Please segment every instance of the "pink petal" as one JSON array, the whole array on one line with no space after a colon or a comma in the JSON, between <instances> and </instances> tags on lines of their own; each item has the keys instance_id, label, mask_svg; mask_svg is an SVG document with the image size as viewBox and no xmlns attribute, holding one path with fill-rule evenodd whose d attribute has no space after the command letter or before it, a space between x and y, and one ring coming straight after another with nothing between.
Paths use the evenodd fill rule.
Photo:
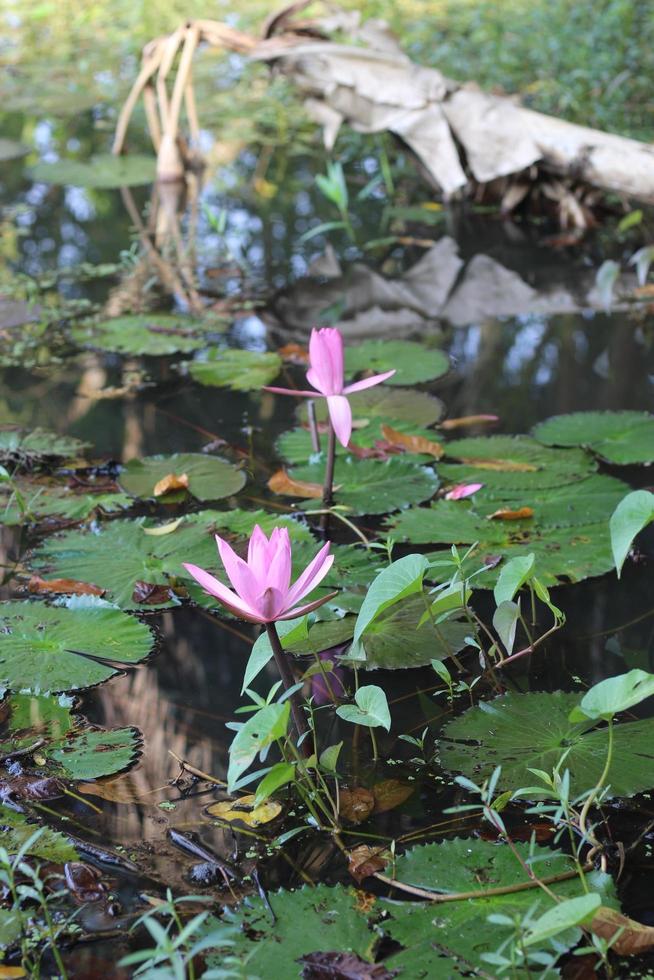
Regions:
<instances>
[{"instance_id":1,"label":"pink petal","mask_svg":"<svg viewBox=\"0 0 654 980\"><path fill-rule=\"evenodd\" d=\"M319 381L316 387L326 395L338 394L342 393L344 378L344 359L343 338L338 328L323 328L318 330L312 330L309 347L310 361L310 370L307 374L307 378L312 385Z\"/></svg>"},{"instance_id":2,"label":"pink petal","mask_svg":"<svg viewBox=\"0 0 654 980\"><path fill-rule=\"evenodd\" d=\"M278 394L314 398L320 395L321 392L305 390L287 389L270 386L263 386L262 389L263 390Z\"/></svg>"},{"instance_id":3,"label":"pink petal","mask_svg":"<svg viewBox=\"0 0 654 980\"><path fill-rule=\"evenodd\" d=\"M255 525L251 535L248 547L248 554L247 563L251 568L255 570L255 575L257 574L256 570L260 568L264 569L266 565L268 546L268 539L262 529L259 525Z\"/></svg>"},{"instance_id":4,"label":"pink petal","mask_svg":"<svg viewBox=\"0 0 654 980\"><path fill-rule=\"evenodd\" d=\"M266 573L266 581L273 588L280 591L286 597L289 589L291 574L291 546L287 528L275 528L271 538L271 545L275 545L275 549L271 556Z\"/></svg>"},{"instance_id":5,"label":"pink petal","mask_svg":"<svg viewBox=\"0 0 654 980\"><path fill-rule=\"evenodd\" d=\"M350 406L347 398L341 395L333 395L327 397L328 408L330 417L334 430L339 441L345 448L348 445L352 430L352 415Z\"/></svg>"},{"instance_id":6,"label":"pink petal","mask_svg":"<svg viewBox=\"0 0 654 980\"><path fill-rule=\"evenodd\" d=\"M481 483L473 483L469 484L458 484L451 488L445 495L445 500L457 500L466 498L474 494L485 485Z\"/></svg>"},{"instance_id":7,"label":"pink petal","mask_svg":"<svg viewBox=\"0 0 654 980\"><path fill-rule=\"evenodd\" d=\"M193 564L183 562L183 566L187 571L201 586L206 593L216 598L225 606L237 616L255 622L261 621L256 611L243 601L217 579L209 573Z\"/></svg>"},{"instance_id":8,"label":"pink petal","mask_svg":"<svg viewBox=\"0 0 654 980\"><path fill-rule=\"evenodd\" d=\"M312 611L335 597L339 593L335 591L327 595L302 606L287 610L276 616L276 620L289 620L298 618Z\"/></svg>"},{"instance_id":9,"label":"pink petal","mask_svg":"<svg viewBox=\"0 0 654 980\"><path fill-rule=\"evenodd\" d=\"M396 373L396 369L394 369L387 372L381 373L346 386L343 390L343 394L350 394L357 391L363 390L381 383Z\"/></svg>"},{"instance_id":10,"label":"pink petal","mask_svg":"<svg viewBox=\"0 0 654 980\"><path fill-rule=\"evenodd\" d=\"M228 577L237 595L252 608L256 608L256 598L265 585L265 577L261 578L250 568L248 564L235 553L228 542L216 535L216 541L221 559Z\"/></svg>"},{"instance_id":11,"label":"pink petal","mask_svg":"<svg viewBox=\"0 0 654 980\"><path fill-rule=\"evenodd\" d=\"M317 586L329 571L334 561L334 555L328 555L330 544L328 541L319 551L314 558L300 575L288 592L286 600L288 605L292 605L302 599Z\"/></svg>"},{"instance_id":12,"label":"pink petal","mask_svg":"<svg viewBox=\"0 0 654 980\"><path fill-rule=\"evenodd\" d=\"M322 373L310 366L306 373L306 380L316 389L318 393L326 396L330 393L328 384L326 378L322 376Z\"/></svg>"},{"instance_id":13,"label":"pink petal","mask_svg":"<svg viewBox=\"0 0 654 980\"><path fill-rule=\"evenodd\" d=\"M272 587L266 587L257 598L256 607L256 612L261 618L261 622L271 622L276 620L283 611L285 606L285 597L283 593Z\"/></svg>"}]
</instances>

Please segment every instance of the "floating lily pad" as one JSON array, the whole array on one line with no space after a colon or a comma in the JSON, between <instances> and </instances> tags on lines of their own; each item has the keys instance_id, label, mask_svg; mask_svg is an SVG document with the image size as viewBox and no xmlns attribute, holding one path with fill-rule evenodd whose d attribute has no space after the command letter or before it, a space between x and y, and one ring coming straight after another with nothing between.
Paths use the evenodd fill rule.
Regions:
<instances>
[{"instance_id":1,"label":"floating lily pad","mask_svg":"<svg viewBox=\"0 0 654 980\"><path fill-rule=\"evenodd\" d=\"M78 780L90 780L117 773L134 763L141 751L141 738L137 728L105 729L91 725L82 717L73 713L68 699L60 700L50 697L35 697L21 694L12 696L3 702L6 720L0 739L0 753L4 754L22 748L29 748L38 741L42 743L30 757L36 765L35 774Z\"/></svg>"},{"instance_id":2,"label":"floating lily pad","mask_svg":"<svg viewBox=\"0 0 654 980\"><path fill-rule=\"evenodd\" d=\"M437 433L433 430L420 427L412 422L375 418L363 426L354 429L350 440L354 445L365 448L373 448L378 442L383 444L387 441L382 431L382 426L387 425L399 432L433 441L438 441ZM276 443L276 449L280 456L292 464L299 464L309 461L314 454L309 429L296 428L281 434ZM411 460L425 462L432 458L426 454L412 454L407 457ZM349 454L350 450L337 441L336 450L337 455L344 456ZM321 434L321 445L324 452L328 440L326 434Z\"/></svg>"},{"instance_id":3,"label":"floating lily pad","mask_svg":"<svg viewBox=\"0 0 654 980\"><path fill-rule=\"evenodd\" d=\"M0 822L2 845L10 855L16 854L25 843L39 829L39 825L29 821L26 815L4 804L0 804ZM78 860L77 851L64 835L48 828L42 828L40 836L32 843L27 851L27 855L56 863ZM11 924L3 921L0 925L0 946L7 944L14 938L8 938L5 930ZM21 930L19 926L15 934L19 934Z\"/></svg>"},{"instance_id":4,"label":"floating lily pad","mask_svg":"<svg viewBox=\"0 0 654 980\"><path fill-rule=\"evenodd\" d=\"M610 571L613 567L608 523L579 524L572 527L539 527L530 522L495 521L476 515L470 506L462 501L439 500L427 508L412 508L386 524L396 540L420 544L432 543L469 545L478 542L467 563L467 571L472 572L491 559L506 559L536 553L536 574L547 585L560 584L560 580L575 582ZM476 585L488 588L494 585L500 568L493 568L475 578ZM437 581L449 572L434 568L430 573Z\"/></svg>"},{"instance_id":5,"label":"floating lily pad","mask_svg":"<svg viewBox=\"0 0 654 980\"><path fill-rule=\"evenodd\" d=\"M75 456L89 445L78 439L39 428L28 430L13 426L0 426L0 462L4 463L9 462L33 464L40 461Z\"/></svg>"},{"instance_id":6,"label":"floating lily pad","mask_svg":"<svg viewBox=\"0 0 654 980\"><path fill-rule=\"evenodd\" d=\"M399 457L393 457L385 461L371 460L357 460L350 457L336 459L334 487L334 500L336 504L347 506L352 514L374 514L387 513L425 500L433 496L438 487L438 479L433 469ZM320 484L324 476L324 464L312 463L305 466L293 468L288 474L293 480ZM322 507L322 501L314 499L300 504L305 509L310 510Z\"/></svg>"},{"instance_id":7,"label":"floating lily pad","mask_svg":"<svg viewBox=\"0 0 654 980\"><path fill-rule=\"evenodd\" d=\"M359 662L363 669L393 669L423 666L430 663L433 658L443 658L458 652L466 646L466 638L471 632L470 623L451 620L442 623L436 629L429 621L418 628L418 624L425 611L425 604L420 597L411 597L392 606L377 617L361 637L367 660ZM356 618L352 615L342 619L315 623L309 631L308 638L292 644L289 648L295 654L317 653L332 647L350 643L353 637Z\"/></svg>"},{"instance_id":8,"label":"floating lily pad","mask_svg":"<svg viewBox=\"0 0 654 980\"><path fill-rule=\"evenodd\" d=\"M30 152L30 148L24 144L8 138L0 137L0 162L20 158Z\"/></svg>"},{"instance_id":9,"label":"floating lily pad","mask_svg":"<svg viewBox=\"0 0 654 980\"><path fill-rule=\"evenodd\" d=\"M34 181L61 185L69 185L89 188L108 189L141 185L151 183L155 180L156 161L154 157L142 155L118 156L111 154L98 154L85 161L65 159L54 162L40 162L31 168L31 176Z\"/></svg>"},{"instance_id":10,"label":"floating lily pad","mask_svg":"<svg viewBox=\"0 0 654 980\"><path fill-rule=\"evenodd\" d=\"M112 608L102 607L82 608L50 607L38 602L0 602L0 631L2 635L2 649L0 664L0 688L26 692L58 692L82 689L99 683L114 675L121 666L132 665L144 659L153 648L153 638L148 627L137 619Z\"/></svg>"},{"instance_id":11,"label":"floating lily pad","mask_svg":"<svg viewBox=\"0 0 654 980\"><path fill-rule=\"evenodd\" d=\"M281 371L282 359L278 354L271 352L257 352L246 350L214 347L194 361L186 362L185 366L193 379L203 385L226 387L236 391L246 391L257 390L273 381Z\"/></svg>"},{"instance_id":12,"label":"floating lily pad","mask_svg":"<svg viewBox=\"0 0 654 980\"><path fill-rule=\"evenodd\" d=\"M588 411L555 416L535 426L531 433L540 442L549 446L584 446L608 462L622 465L654 462L654 415L644 412L629 411L613 412L594 412Z\"/></svg>"},{"instance_id":13,"label":"floating lily pad","mask_svg":"<svg viewBox=\"0 0 654 980\"><path fill-rule=\"evenodd\" d=\"M480 516L486 517L506 509L510 511L528 505L533 511L533 517L522 521L510 520L513 530L536 525L540 528L574 526L608 521L616 506L629 490L628 486L620 480L604 475L593 474L586 479L559 487L508 492L483 489L476 494L470 508Z\"/></svg>"},{"instance_id":14,"label":"floating lily pad","mask_svg":"<svg viewBox=\"0 0 654 980\"><path fill-rule=\"evenodd\" d=\"M134 502L127 495L119 492L79 493L76 488L65 485L50 477L30 478L18 476L14 478L11 484L0 485L0 524L9 525L17 525L38 522L47 518L60 518L68 520L83 520L95 511L114 513L130 506ZM26 509L25 513L19 505L16 490L22 496Z\"/></svg>"},{"instance_id":15,"label":"floating lily pad","mask_svg":"<svg viewBox=\"0 0 654 980\"><path fill-rule=\"evenodd\" d=\"M449 358L444 352L413 341L401 340L367 340L359 344L345 347L345 372L347 377L363 372L380 373L394 369L397 373L383 383L393 385L411 385L434 380L443 376L449 371Z\"/></svg>"},{"instance_id":16,"label":"floating lily pad","mask_svg":"<svg viewBox=\"0 0 654 980\"><path fill-rule=\"evenodd\" d=\"M537 490L573 483L590 475L596 468L594 461L580 449L550 449L530 437L497 435L456 440L446 443L445 447L447 459L455 459L460 462L439 465L439 472L442 478L454 483L480 482L491 488L499 490Z\"/></svg>"},{"instance_id":17,"label":"floating lily pad","mask_svg":"<svg viewBox=\"0 0 654 980\"><path fill-rule=\"evenodd\" d=\"M502 767L499 783L501 789L515 790L521 787L538 785L538 781L527 769L534 768L550 773L565 753L565 767L571 772L571 796L596 785L607 758L608 736L606 727L598 727L594 721L574 724L568 720L569 713L580 700L580 694L554 693L507 694L469 709L444 727L440 742L441 763L449 771L461 772L478 783L488 777L498 765ZM654 718L640 721L620 723L614 726L614 745L612 761L607 780L611 796L628 796L654 788Z\"/></svg>"},{"instance_id":18,"label":"floating lily pad","mask_svg":"<svg viewBox=\"0 0 654 980\"><path fill-rule=\"evenodd\" d=\"M448 980L460 975L469 975L470 966L482 968L484 977L488 975L488 964L481 958L484 953L494 953L503 942L513 935L513 920L523 920L528 913L538 916L555 907L555 901L539 888L519 892L441 904L399 902L387 903L388 918L383 920L383 928L387 935L404 946L406 950L388 958L384 963L389 969L398 968L402 977ZM440 843L418 846L398 857L393 876L405 883L440 893L479 892L519 884L526 880L525 871L508 846L471 838L457 838ZM536 846L533 855L528 844L516 841L514 847L523 862L535 860L539 877L546 878L572 870L570 858L563 853ZM592 872L586 882L590 891L600 893L604 905L617 907L615 890L610 876L601 872ZM549 885L559 900L585 895L578 877ZM559 953L576 945L582 935L578 928L570 928L556 936ZM555 948L547 940L529 950L546 949L552 954ZM506 922L489 921L489 916L507 916Z\"/></svg>"},{"instance_id":19,"label":"floating lily pad","mask_svg":"<svg viewBox=\"0 0 654 980\"><path fill-rule=\"evenodd\" d=\"M400 389L379 385L348 396L354 420L381 419L394 426L398 422L407 422L426 427L434 424L440 420L444 413L443 403L437 398L424 392L408 389ZM327 419L326 399L317 397L315 403L317 420L324 423ZM298 411L299 417L305 425L307 421L306 404L300 404Z\"/></svg>"},{"instance_id":20,"label":"floating lily pad","mask_svg":"<svg viewBox=\"0 0 654 980\"><path fill-rule=\"evenodd\" d=\"M179 352L189 352L205 346L208 342L204 326L201 322L184 316L162 313L126 315L97 323L87 322L71 327L70 336L77 345L114 353L134 355L164 356Z\"/></svg>"},{"instance_id":21,"label":"floating lily pad","mask_svg":"<svg viewBox=\"0 0 654 980\"><path fill-rule=\"evenodd\" d=\"M155 494L155 487L168 476L174 475L178 477L186 476L188 480L188 492L198 500L217 500L238 493L246 483L246 473L224 460L210 455L199 453L180 453L178 454L154 456L131 460L119 477L120 483L126 491L136 497L166 499L165 494Z\"/></svg>"}]
</instances>

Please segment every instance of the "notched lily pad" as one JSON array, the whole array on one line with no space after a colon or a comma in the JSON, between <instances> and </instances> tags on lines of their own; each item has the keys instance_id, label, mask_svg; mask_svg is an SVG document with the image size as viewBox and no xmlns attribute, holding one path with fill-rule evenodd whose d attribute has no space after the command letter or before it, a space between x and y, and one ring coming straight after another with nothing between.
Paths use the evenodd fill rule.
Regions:
<instances>
[{"instance_id":1,"label":"notched lily pad","mask_svg":"<svg viewBox=\"0 0 654 980\"><path fill-rule=\"evenodd\" d=\"M439 744L442 765L451 771L460 772L479 783L489 776L498 765L502 767L499 783L502 790L515 790L524 786L537 786L538 781L528 768L541 769L550 774L565 753L565 767L571 772L571 795L576 795L597 782L607 759L608 736L606 727L591 721L574 724L568 720L570 712L580 701L580 694L555 692L549 693L507 694L469 709L444 727ZM614 749L607 779L610 797L629 796L654 788L654 718L620 723L614 726Z\"/></svg>"},{"instance_id":2,"label":"notched lily pad","mask_svg":"<svg viewBox=\"0 0 654 980\"><path fill-rule=\"evenodd\" d=\"M199 500L217 500L238 493L246 483L246 474L225 460L203 453L180 453L178 454L154 456L131 460L119 477L120 485L133 496L148 499L156 498L165 502L167 492L187 489L192 496Z\"/></svg>"},{"instance_id":3,"label":"notched lily pad","mask_svg":"<svg viewBox=\"0 0 654 980\"><path fill-rule=\"evenodd\" d=\"M446 457L458 462L439 465L440 476L453 484L480 482L493 489L507 491L540 490L576 482L589 476L596 468L595 462L582 450L548 448L528 436L491 436L454 440L445 444Z\"/></svg>"},{"instance_id":4,"label":"notched lily pad","mask_svg":"<svg viewBox=\"0 0 654 980\"><path fill-rule=\"evenodd\" d=\"M71 338L75 344L113 353L132 355L164 356L180 352L188 352L207 346L206 324L188 317L164 313L124 315L97 323L87 322L73 326L70 331Z\"/></svg>"},{"instance_id":5,"label":"notched lily pad","mask_svg":"<svg viewBox=\"0 0 654 980\"><path fill-rule=\"evenodd\" d=\"M444 352L417 342L405 340L371 340L354 345L348 345L345 350L345 373L348 378L361 372L379 373L395 369L396 373L383 383L393 385L411 385L431 381L441 377L449 371L449 358Z\"/></svg>"},{"instance_id":6,"label":"notched lily pad","mask_svg":"<svg viewBox=\"0 0 654 980\"><path fill-rule=\"evenodd\" d=\"M39 462L74 456L82 452L89 444L71 436L63 435L41 428L36 428L32 430L23 429L17 426L5 425L0 427L0 462L33 465Z\"/></svg>"},{"instance_id":7,"label":"notched lily pad","mask_svg":"<svg viewBox=\"0 0 654 980\"><path fill-rule=\"evenodd\" d=\"M53 162L41 162L32 167L30 172L33 181L62 185L67 185L90 188L109 189L147 184L154 181L156 162L154 157L142 155L118 156L111 154L98 154L85 161L69 159L64 159Z\"/></svg>"},{"instance_id":8,"label":"notched lily pad","mask_svg":"<svg viewBox=\"0 0 654 980\"><path fill-rule=\"evenodd\" d=\"M78 690L98 684L112 676L122 667L133 665L145 659L153 648L153 637L148 627L135 618L102 604L88 607L68 608L64 606L47 606L39 602L0 602L0 689L39 693Z\"/></svg>"},{"instance_id":9,"label":"notched lily pad","mask_svg":"<svg viewBox=\"0 0 654 980\"><path fill-rule=\"evenodd\" d=\"M83 520L95 511L114 513L129 507L134 502L126 494L120 493L116 487L103 491L101 483L97 483L97 489L90 483L87 487L75 485L47 476L18 476L13 478L12 483L0 484L0 524L11 525L38 523L46 519ZM23 507L19 506L19 493Z\"/></svg>"},{"instance_id":10,"label":"notched lily pad","mask_svg":"<svg viewBox=\"0 0 654 980\"><path fill-rule=\"evenodd\" d=\"M536 425L532 431L534 438L547 446L583 446L608 462L620 465L654 462L654 415L646 412L627 411L611 412L596 412L588 411L555 416Z\"/></svg>"},{"instance_id":11,"label":"notched lily pad","mask_svg":"<svg viewBox=\"0 0 654 980\"><path fill-rule=\"evenodd\" d=\"M281 370L282 360L278 354L271 352L257 352L246 350L214 347L191 362L185 362L184 366L193 379L202 385L225 387L237 391L247 391L258 390L275 379Z\"/></svg>"}]
</instances>

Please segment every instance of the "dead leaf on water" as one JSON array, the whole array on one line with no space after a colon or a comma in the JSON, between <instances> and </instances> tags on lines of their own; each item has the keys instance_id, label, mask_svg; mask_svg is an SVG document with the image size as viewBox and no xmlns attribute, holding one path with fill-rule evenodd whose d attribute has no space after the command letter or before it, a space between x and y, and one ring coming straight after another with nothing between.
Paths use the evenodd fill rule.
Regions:
<instances>
[{"instance_id":1,"label":"dead leaf on water","mask_svg":"<svg viewBox=\"0 0 654 980\"><path fill-rule=\"evenodd\" d=\"M16 967L0 965L0 980L18 980L27 976L26 972L24 971L22 967Z\"/></svg>"},{"instance_id":2,"label":"dead leaf on water","mask_svg":"<svg viewBox=\"0 0 654 980\"><path fill-rule=\"evenodd\" d=\"M490 520L516 521L531 518L534 516L534 510L530 507L526 506L514 510L505 508L502 508L497 510L488 516L489 521Z\"/></svg>"},{"instance_id":3,"label":"dead leaf on water","mask_svg":"<svg viewBox=\"0 0 654 980\"><path fill-rule=\"evenodd\" d=\"M514 460L500 459L490 459L470 457L460 457L455 457L458 461L467 465L472 465L479 469L486 470L508 472L534 472L538 471L539 467L528 463Z\"/></svg>"},{"instance_id":4,"label":"dead leaf on water","mask_svg":"<svg viewBox=\"0 0 654 980\"><path fill-rule=\"evenodd\" d=\"M186 473L180 474L170 473L163 477L155 484L153 492L155 497L159 497L176 490L189 488L189 479Z\"/></svg>"},{"instance_id":5,"label":"dead leaf on water","mask_svg":"<svg viewBox=\"0 0 654 980\"><path fill-rule=\"evenodd\" d=\"M399 806L407 800L413 793L415 787L410 785L405 784L396 779L387 779L376 784L372 787L372 791L374 799L374 813L382 813L393 809Z\"/></svg>"},{"instance_id":6,"label":"dead leaf on water","mask_svg":"<svg viewBox=\"0 0 654 980\"><path fill-rule=\"evenodd\" d=\"M499 417L491 414L481 414L455 418L446 420L440 423L440 428L446 431L450 431L477 425L487 424L491 424L499 421Z\"/></svg>"},{"instance_id":7,"label":"dead leaf on water","mask_svg":"<svg viewBox=\"0 0 654 980\"><path fill-rule=\"evenodd\" d=\"M348 854L348 870L358 884L377 871L383 870L391 859L391 855L388 849L361 844L352 849Z\"/></svg>"},{"instance_id":8,"label":"dead leaf on water","mask_svg":"<svg viewBox=\"0 0 654 980\"><path fill-rule=\"evenodd\" d=\"M303 498L307 498L318 499L322 497L323 491L323 487L318 484L302 481L295 480L290 477L286 470L282 468L274 473L270 478L268 482L268 486L271 491L277 494Z\"/></svg>"},{"instance_id":9,"label":"dead leaf on water","mask_svg":"<svg viewBox=\"0 0 654 980\"><path fill-rule=\"evenodd\" d=\"M372 791L364 787L354 787L350 789L344 788L340 790L339 797L339 815L351 823L360 823L366 820L373 810L375 805L375 798Z\"/></svg>"},{"instance_id":10,"label":"dead leaf on water","mask_svg":"<svg viewBox=\"0 0 654 980\"><path fill-rule=\"evenodd\" d=\"M443 446L438 442L430 440L425 437L407 434L400 432L385 424L382 424L381 431L384 438L391 444L403 448L406 452L414 454L427 454L432 456L437 459L441 458L444 452Z\"/></svg>"},{"instance_id":11,"label":"dead leaf on water","mask_svg":"<svg viewBox=\"0 0 654 980\"><path fill-rule=\"evenodd\" d=\"M396 971L389 972L383 964L374 964L361 959L357 954L349 952L329 951L318 951L301 956L298 961L302 966L302 980L326 980L330 978L334 980L392 980L396 975Z\"/></svg>"},{"instance_id":12,"label":"dead leaf on water","mask_svg":"<svg viewBox=\"0 0 654 980\"><path fill-rule=\"evenodd\" d=\"M166 585L146 582L140 580L135 582L132 595L132 601L148 605L157 605L167 602L173 597L173 593L170 587Z\"/></svg>"},{"instance_id":13,"label":"dead leaf on water","mask_svg":"<svg viewBox=\"0 0 654 980\"><path fill-rule=\"evenodd\" d=\"M254 807L255 794L250 794L237 799L221 801L209 806L206 811L210 815L231 823L239 822L251 827L256 827L271 822L282 812L282 806L278 801L269 800Z\"/></svg>"},{"instance_id":14,"label":"dead leaf on water","mask_svg":"<svg viewBox=\"0 0 654 980\"><path fill-rule=\"evenodd\" d=\"M28 584L28 591L31 593L42 593L46 592L50 593L74 595L92 595L100 597L104 595L106 590L100 588L92 584L71 579L62 578L58 579L46 580L36 575L32 575Z\"/></svg>"},{"instance_id":15,"label":"dead leaf on water","mask_svg":"<svg viewBox=\"0 0 654 980\"><path fill-rule=\"evenodd\" d=\"M611 940L616 933L621 932L611 947L619 956L642 954L654 948L654 927L643 924L626 916L614 909L601 906L593 917L590 928L593 933L607 940Z\"/></svg>"},{"instance_id":16,"label":"dead leaf on water","mask_svg":"<svg viewBox=\"0 0 654 980\"><path fill-rule=\"evenodd\" d=\"M143 528L144 534L151 536L163 536L174 532L183 522L185 518L181 517L164 525L148 528Z\"/></svg>"}]
</instances>

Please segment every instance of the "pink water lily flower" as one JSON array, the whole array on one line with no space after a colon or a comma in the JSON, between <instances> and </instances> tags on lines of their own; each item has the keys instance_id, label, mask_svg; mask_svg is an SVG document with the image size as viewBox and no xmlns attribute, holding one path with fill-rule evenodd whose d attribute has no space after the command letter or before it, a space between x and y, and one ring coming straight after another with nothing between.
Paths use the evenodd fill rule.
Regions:
<instances>
[{"instance_id":1,"label":"pink water lily flower","mask_svg":"<svg viewBox=\"0 0 654 980\"><path fill-rule=\"evenodd\" d=\"M291 546L288 530L284 528L274 528L269 540L259 525L255 525L249 543L247 561L242 560L224 539L216 535L219 554L234 591L224 585L212 575L194 564L184 563L184 567L209 595L213 596L236 616L251 622L263 624L300 617L326 602L333 594L303 605L296 605L320 583L332 566L334 558L329 552L329 542L323 546L291 587Z\"/></svg>"},{"instance_id":2,"label":"pink water lily flower","mask_svg":"<svg viewBox=\"0 0 654 980\"><path fill-rule=\"evenodd\" d=\"M315 390L296 390L265 386L265 390L280 394L299 396L312 398L326 397L330 419L335 433L341 444L347 448L352 430L352 414L347 395L376 385L386 380L394 374L394 369L345 386L344 381L344 348L342 335L337 328L312 329L309 347L310 367L306 374L307 380Z\"/></svg>"}]
</instances>

